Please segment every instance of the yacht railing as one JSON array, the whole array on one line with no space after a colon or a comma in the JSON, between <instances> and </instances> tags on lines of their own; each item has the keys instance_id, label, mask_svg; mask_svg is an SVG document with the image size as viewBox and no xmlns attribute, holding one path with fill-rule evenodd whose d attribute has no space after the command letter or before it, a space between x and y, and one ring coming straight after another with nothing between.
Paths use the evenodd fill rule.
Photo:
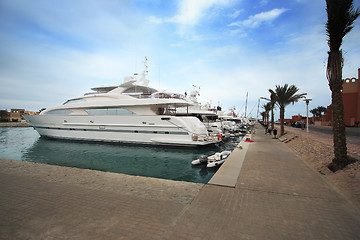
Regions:
<instances>
[{"instance_id":1,"label":"yacht railing","mask_svg":"<svg viewBox=\"0 0 360 240\"><path fill-rule=\"evenodd\" d=\"M137 98L150 98L167 99L179 99L186 100L185 96L181 94L173 93L169 93L157 92L152 94L140 93L123 93L129 96L131 96Z\"/></svg>"},{"instance_id":2,"label":"yacht railing","mask_svg":"<svg viewBox=\"0 0 360 240\"><path fill-rule=\"evenodd\" d=\"M181 94L175 93L167 93L161 92L157 92L152 94L152 98L157 98L174 99L179 99L186 100L185 96Z\"/></svg>"}]
</instances>

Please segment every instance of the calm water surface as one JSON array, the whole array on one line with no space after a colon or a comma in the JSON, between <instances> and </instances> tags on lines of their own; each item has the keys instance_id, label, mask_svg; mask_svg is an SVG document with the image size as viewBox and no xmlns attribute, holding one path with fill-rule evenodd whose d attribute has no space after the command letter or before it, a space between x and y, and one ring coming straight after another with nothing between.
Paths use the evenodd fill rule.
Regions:
<instances>
[{"instance_id":1,"label":"calm water surface","mask_svg":"<svg viewBox=\"0 0 360 240\"><path fill-rule=\"evenodd\" d=\"M191 149L181 148L150 147L146 146L108 144L64 141L52 140L40 137L38 133L32 128L0 128L0 158L28 161L47 164L80 168L142 176L201 183L207 183L214 174L217 169L210 169L199 167L193 167L190 162L202 155L209 155L219 151L228 150L233 150L240 138L224 144L203 148L195 148Z\"/></svg>"}]
</instances>

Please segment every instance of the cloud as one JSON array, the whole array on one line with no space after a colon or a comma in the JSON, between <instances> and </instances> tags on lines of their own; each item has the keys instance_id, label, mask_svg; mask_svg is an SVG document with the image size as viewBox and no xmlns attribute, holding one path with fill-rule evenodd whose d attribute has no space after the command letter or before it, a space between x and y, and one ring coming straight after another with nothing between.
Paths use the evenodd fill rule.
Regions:
<instances>
[{"instance_id":1,"label":"cloud","mask_svg":"<svg viewBox=\"0 0 360 240\"><path fill-rule=\"evenodd\" d=\"M162 19L155 16L151 16L147 18L147 22L154 24L160 24L164 21Z\"/></svg>"},{"instance_id":2,"label":"cloud","mask_svg":"<svg viewBox=\"0 0 360 240\"><path fill-rule=\"evenodd\" d=\"M253 15L249 16L249 18L245 20L241 21L234 22L229 25L230 26L238 27L255 28L259 26L264 23L273 21L274 20L280 16L280 15L286 11L288 10L284 8L276 8L269 11L263 12Z\"/></svg>"},{"instance_id":3,"label":"cloud","mask_svg":"<svg viewBox=\"0 0 360 240\"><path fill-rule=\"evenodd\" d=\"M125 11L127 4L123 1L109 1L99 2L94 0L84 1L80 0L75 2L69 1L65 1L61 4L55 4L52 2L42 0L34 2L5 1L0 3L0 10L2 7L7 20L0 23L2 25L6 23L13 29L11 34L21 34L30 40L36 38L48 41L52 40L54 44L60 44L67 43L69 46L74 45L75 49L81 46L93 45L106 42L116 43L123 42L123 35L128 36L132 33L141 20L137 11Z\"/></svg>"},{"instance_id":4,"label":"cloud","mask_svg":"<svg viewBox=\"0 0 360 240\"><path fill-rule=\"evenodd\" d=\"M207 38L200 34L204 29L196 29L196 27L208 20L212 21L217 18L219 14L223 9L223 7L227 7L233 4L239 0L232 1L230 0L179 0L176 12L172 17L163 19L164 22L172 23L176 25L177 29L177 34L188 41L202 41ZM235 15L240 14L235 12Z\"/></svg>"},{"instance_id":5,"label":"cloud","mask_svg":"<svg viewBox=\"0 0 360 240\"><path fill-rule=\"evenodd\" d=\"M180 24L192 26L198 24L201 19L205 16L207 9L208 11L211 7L218 6L223 6L228 4L230 2L227 0L199 0L193 1L195 0L183 0L179 2L178 13L172 17L167 20L170 22L172 22Z\"/></svg>"},{"instance_id":6,"label":"cloud","mask_svg":"<svg viewBox=\"0 0 360 240\"><path fill-rule=\"evenodd\" d=\"M236 29L231 29L229 32L230 36L235 36L243 38L248 36L248 34L242 29L238 28Z\"/></svg>"},{"instance_id":7,"label":"cloud","mask_svg":"<svg viewBox=\"0 0 360 240\"><path fill-rule=\"evenodd\" d=\"M2 87L0 89L0 104L1 108L25 108L31 110L38 110L43 107L49 107L58 105L62 103L67 99L81 95L89 91L91 87L102 85L113 85L122 83L123 77L131 75L136 71L140 69L142 64L138 63L139 69L134 68L134 63L138 51L143 54L148 52L146 50L142 51L143 47L138 45L133 47L129 46L121 50L110 51L105 48L90 52L82 51L81 49L75 50L66 46L52 45L38 45L24 39L18 39L4 35L0 33L0 38L3 39L5 45L0 48L0 53L3 57L0 61L0 83Z\"/></svg>"},{"instance_id":8,"label":"cloud","mask_svg":"<svg viewBox=\"0 0 360 240\"><path fill-rule=\"evenodd\" d=\"M260 6L264 6L268 4L270 2L267 0L261 0L259 4Z\"/></svg>"},{"instance_id":9,"label":"cloud","mask_svg":"<svg viewBox=\"0 0 360 240\"><path fill-rule=\"evenodd\" d=\"M230 18L235 19L243 12L244 12L244 9L239 9L241 10L237 10L228 15Z\"/></svg>"},{"instance_id":10,"label":"cloud","mask_svg":"<svg viewBox=\"0 0 360 240\"><path fill-rule=\"evenodd\" d=\"M268 97L269 95L268 89L273 88L277 85L282 85L286 83L295 85L300 88L300 93L308 93L313 99L311 106L313 108L320 105L327 106L330 102L330 93L325 74L325 67L323 62L327 55L327 48L322 24L307 28L306 32L290 35L287 42L283 42L279 45L273 45L272 49L264 51L245 44L228 44L209 49L207 53L202 55L202 61L193 62L179 63L183 72L178 72L168 78L179 84L179 88L188 89L193 84L201 87L199 101L203 103L207 102L211 100L213 105L221 104L226 111L228 106L236 106L240 111L240 107L244 105L246 92L249 92L248 113L253 109L252 116L256 115L257 107L253 108L257 103L259 96ZM286 110L286 116L290 117L299 113L305 115L306 106L302 101L293 105L289 105ZM168 89L173 89L175 86L169 86ZM310 47L308 42L312 42ZM191 67L186 69L186 65Z\"/></svg>"},{"instance_id":11,"label":"cloud","mask_svg":"<svg viewBox=\"0 0 360 240\"><path fill-rule=\"evenodd\" d=\"M207 56L208 57L214 58L217 57L222 57L227 56L234 55L238 54L239 50L239 46L235 45L228 45L226 46L218 47L211 50Z\"/></svg>"}]
</instances>

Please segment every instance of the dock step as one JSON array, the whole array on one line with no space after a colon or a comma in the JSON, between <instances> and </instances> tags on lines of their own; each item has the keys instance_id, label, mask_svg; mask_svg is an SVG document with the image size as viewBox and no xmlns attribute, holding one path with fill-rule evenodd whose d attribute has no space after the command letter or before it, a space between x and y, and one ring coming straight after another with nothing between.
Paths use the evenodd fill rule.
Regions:
<instances>
[{"instance_id":1,"label":"dock step","mask_svg":"<svg viewBox=\"0 0 360 240\"><path fill-rule=\"evenodd\" d=\"M296 135L290 138L282 137L281 138L280 136L279 141L286 143L287 143L299 137Z\"/></svg>"}]
</instances>

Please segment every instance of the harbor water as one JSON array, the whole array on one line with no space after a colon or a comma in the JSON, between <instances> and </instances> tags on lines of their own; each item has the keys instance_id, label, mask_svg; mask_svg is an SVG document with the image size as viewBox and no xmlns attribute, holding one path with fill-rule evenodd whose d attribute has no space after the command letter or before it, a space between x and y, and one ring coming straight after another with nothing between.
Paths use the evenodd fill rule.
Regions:
<instances>
[{"instance_id":1,"label":"harbor water","mask_svg":"<svg viewBox=\"0 0 360 240\"><path fill-rule=\"evenodd\" d=\"M0 158L35 162L53 165L72 167L133 175L159 178L200 183L207 183L215 173L217 169L210 169L191 165L191 161L202 155L211 155L217 152L227 150L233 150L240 140L239 137L218 145L201 148L183 148L155 147L139 145L128 145L97 143L62 141L43 138L31 127L23 128L0 128Z\"/></svg>"}]
</instances>

